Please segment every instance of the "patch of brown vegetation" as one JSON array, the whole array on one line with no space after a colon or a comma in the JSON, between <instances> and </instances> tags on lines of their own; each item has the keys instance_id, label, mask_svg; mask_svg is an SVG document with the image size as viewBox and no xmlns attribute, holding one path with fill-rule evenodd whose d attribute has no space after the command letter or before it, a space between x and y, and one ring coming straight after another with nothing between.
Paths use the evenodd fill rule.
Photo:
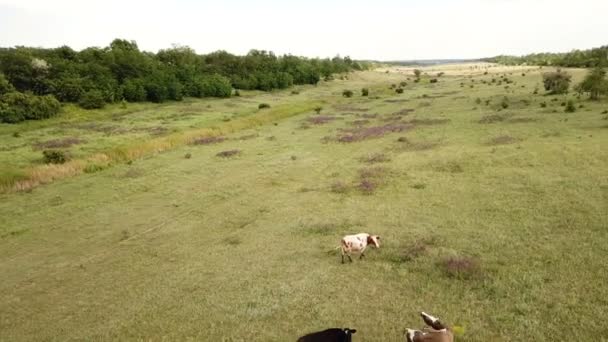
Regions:
<instances>
[{"instance_id":1,"label":"patch of brown vegetation","mask_svg":"<svg viewBox=\"0 0 608 342\"><path fill-rule=\"evenodd\" d=\"M351 129L342 129L338 135L337 138L338 141L347 143L360 141L368 139L381 137L387 134L397 132L402 132L410 129L414 127L414 126L410 124L396 123L392 123L381 126L365 127L359 127Z\"/></svg>"},{"instance_id":2,"label":"patch of brown vegetation","mask_svg":"<svg viewBox=\"0 0 608 342\"><path fill-rule=\"evenodd\" d=\"M478 278L482 276L482 272L479 261L471 257L461 256L454 256L445 258L440 262L440 265L446 275L451 278L462 279L469 279Z\"/></svg>"},{"instance_id":3,"label":"patch of brown vegetation","mask_svg":"<svg viewBox=\"0 0 608 342\"><path fill-rule=\"evenodd\" d=\"M201 137L193 139L192 142L193 145L206 145L219 143L224 142L225 138L221 136L209 136L205 137Z\"/></svg>"},{"instance_id":4,"label":"patch of brown vegetation","mask_svg":"<svg viewBox=\"0 0 608 342\"><path fill-rule=\"evenodd\" d=\"M525 117L518 117L507 120L510 123L524 123L537 122L541 120L537 118Z\"/></svg>"},{"instance_id":5,"label":"patch of brown vegetation","mask_svg":"<svg viewBox=\"0 0 608 342\"><path fill-rule=\"evenodd\" d=\"M489 140L486 144L489 145L499 145L512 144L520 141L522 140L508 135L500 135L502 136L495 137Z\"/></svg>"},{"instance_id":6,"label":"patch of brown vegetation","mask_svg":"<svg viewBox=\"0 0 608 342\"><path fill-rule=\"evenodd\" d=\"M489 114L491 115L486 115L481 118L478 122L478 123L483 124L490 124L499 122L503 122L511 116L510 114Z\"/></svg>"},{"instance_id":7,"label":"patch of brown vegetation","mask_svg":"<svg viewBox=\"0 0 608 342\"><path fill-rule=\"evenodd\" d=\"M377 114L357 114L358 117L361 117L367 119L372 119L377 117L379 115Z\"/></svg>"},{"instance_id":8,"label":"patch of brown vegetation","mask_svg":"<svg viewBox=\"0 0 608 342\"><path fill-rule=\"evenodd\" d=\"M310 123L314 125L320 125L328 123L336 119L337 118L333 116L321 115L315 115L317 116L312 116L307 118L306 120Z\"/></svg>"},{"instance_id":9,"label":"patch of brown vegetation","mask_svg":"<svg viewBox=\"0 0 608 342\"><path fill-rule=\"evenodd\" d=\"M333 107L338 111L342 111L349 112L347 111L354 112L364 112L369 110L370 109L366 108L355 107L351 105L337 105Z\"/></svg>"},{"instance_id":10,"label":"patch of brown vegetation","mask_svg":"<svg viewBox=\"0 0 608 342\"><path fill-rule=\"evenodd\" d=\"M425 119L418 119L416 118L411 120L410 119L409 123L417 125L433 125L444 124L450 122L450 119L433 118Z\"/></svg>"},{"instance_id":11,"label":"patch of brown vegetation","mask_svg":"<svg viewBox=\"0 0 608 342\"><path fill-rule=\"evenodd\" d=\"M330 191L336 193L347 193L349 190L349 185L346 183L342 181L336 181L332 183L330 187Z\"/></svg>"},{"instance_id":12,"label":"patch of brown vegetation","mask_svg":"<svg viewBox=\"0 0 608 342\"><path fill-rule=\"evenodd\" d=\"M387 99L383 101L389 103L395 103L406 102L410 101L407 99Z\"/></svg>"},{"instance_id":13,"label":"patch of brown vegetation","mask_svg":"<svg viewBox=\"0 0 608 342\"><path fill-rule=\"evenodd\" d=\"M360 120L356 120L351 122L352 125L357 126L362 126L370 123L370 120L364 119Z\"/></svg>"},{"instance_id":14,"label":"patch of brown vegetation","mask_svg":"<svg viewBox=\"0 0 608 342\"><path fill-rule=\"evenodd\" d=\"M435 148L440 145L438 144L440 143L432 142L413 142L408 139L405 137L401 137L396 140L401 143L402 143L400 147L404 150L409 151L418 151L429 150Z\"/></svg>"},{"instance_id":15,"label":"patch of brown vegetation","mask_svg":"<svg viewBox=\"0 0 608 342\"><path fill-rule=\"evenodd\" d=\"M34 144L34 148L38 150L48 148L67 148L77 144L86 143L86 140L74 137L65 137L67 138L55 139L43 142L39 142Z\"/></svg>"},{"instance_id":16,"label":"patch of brown vegetation","mask_svg":"<svg viewBox=\"0 0 608 342\"><path fill-rule=\"evenodd\" d=\"M391 158L386 155L383 153L372 153L358 159L362 162L367 163L373 164L374 163L382 163L391 161Z\"/></svg>"},{"instance_id":17,"label":"patch of brown vegetation","mask_svg":"<svg viewBox=\"0 0 608 342\"><path fill-rule=\"evenodd\" d=\"M392 261L399 263L409 262L414 260L425 255L429 252L430 248L437 244L437 237L428 237L426 238L421 238L415 240L411 243L399 248L396 254L391 257Z\"/></svg>"},{"instance_id":18,"label":"patch of brown vegetation","mask_svg":"<svg viewBox=\"0 0 608 342\"><path fill-rule=\"evenodd\" d=\"M226 158L230 157L235 156L241 153L241 151L237 149L233 149L235 150L229 150L220 152L216 154L217 157L221 157Z\"/></svg>"},{"instance_id":19,"label":"patch of brown vegetation","mask_svg":"<svg viewBox=\"0 0 608 342\"><path fill-rule=\"evenodd\" d=\"M374 193L380 185L384 184L384 178L386 173L386 169L382 167L372 167L370 168L364 168L359 170L359 181L357 187L362 193L366 195L370 195Z\"/></svg>"},{"instance_id":20,"label":"patch of brown vegetation","mask_svg":"<svg viewBox=\"0 0 608 342\"><path fill-rule=\"evenodd\" d=\"M259 136L257 133L253 133L255 134L244 135L236 138L236 140L248 140L253 139Z\"/></svg>"},{"instance_id":21,"label":"patch of brown vegetation","mask_svg":"<svg viewBox=\"0 0 608 342\"><path fill-rule=\"evenodd\" d=\"M405 116L415 111L415 109L407 108L405 108L393 113L392 114L392 115L399 116Z\"/></svg>"}]
</instances>

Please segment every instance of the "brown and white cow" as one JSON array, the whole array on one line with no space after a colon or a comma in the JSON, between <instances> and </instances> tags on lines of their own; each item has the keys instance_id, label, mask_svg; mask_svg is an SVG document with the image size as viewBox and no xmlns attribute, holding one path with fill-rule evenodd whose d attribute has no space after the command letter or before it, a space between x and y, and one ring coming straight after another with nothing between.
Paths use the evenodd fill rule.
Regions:
<instances>
[{"instance_id":1,"label":"brown and white cow","mask_svg":"<svg viewBox=\"0 0 608 342\"><path fill-rule=\"evenodd\" d=\"M342 238L340 247L341 249L342 263L344 263L345 254L349 259L352 263L351 253L360 253L360 260L365 256L364 252L368 245L371 245L372 247L379 248L380 246L379 241L381 236L375 235L371 235L367 233L358 233L360 234L347 235Z\"/></svg>"},{"instance_id":2,"label":"brown and white cow","mask_svg":"<svg viewBox=\"0 0 608 342\"><path fill-rule=\"evenodd\" d=\"M420 330L407 329L405 334L407 342L454 342L454 336L451 328L444 324L437 318L430 315L424 312L420 312L424 321L430 328L426 327Z\"/></svg>"}]
</instances>

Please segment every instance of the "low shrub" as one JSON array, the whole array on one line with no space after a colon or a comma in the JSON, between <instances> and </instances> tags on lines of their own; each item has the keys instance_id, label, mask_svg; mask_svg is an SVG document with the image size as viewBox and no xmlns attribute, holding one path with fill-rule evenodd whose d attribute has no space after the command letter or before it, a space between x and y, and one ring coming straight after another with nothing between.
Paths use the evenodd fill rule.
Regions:
<instances>
[{"instance_id":1,"label":"low shrub","mask_svg":"<svg viewBox=\"0 0 608 342\"><path fill-rule=\"evenodd\" d=\"M92 90L87 92L80 98L79 103L80 106L85 109L99 109L104 107L106 103L105 102L104 97L101 91L96 90Z\"/></svg>"},{"instance_id":2,"label":"low shrub","mask_svg":"<svg viewBox=\"0 0 608 342\"><path fill-rule=\"evenodd\" d=\"M362 88L361 91L361 96L368 96L369 94L369 89L367 88Z\"/></svg>"},{"instance_id":3,"label":"low shrub","mask_svg":"<svg viewBox=\"0 0 608 342\"><path fill-rule=\"evenodd\" d=\"M397 94L402 94L404 90L402 89L404 88L399 88L395 89L395 90Z\"/></svg>"},{"instance_id":4,"label":"low shrub","mask_svg":"<svg viewBox=\"0 0 608 342\"><path fill-rule=\"evenodd\" d=\"M317 114L321 114L319 113L321 112L323 108L320 106L316 106L314 109L314 110Z\"/></svg>"},{"instance_id":5,"label":"low shrub","mask_svg":"<svg viewBox=\"0 0 608 342\"><path fill-rule=\"evenodd\" d=\"M568 101L565 107L565 112L568 113L572 113L576 111L576 107L573 100L568 100Z\"/></svg>"},{"instance_id":6,"label":"low shrub","mask_svg":"<svg viewBox=\"0 0 608 342\"><path fill-rule=\"evenodd\" d=\"M241 151L237 149L233 149L235 150L229 150L220 152L216 154L217 157L221 157L226 158L235 156L241 153Z\"/></svg>"},{"instance_id":7,"label":"low shrub","mask_svg":"<svg viewBox=\"0 0 608 342\"><path fill-rule=\"evenodd\" d=\"M349 98L353 96L353 92L350 90L344 90L342 94L343 97L345 97Z\"/></svg>"},{"instance_id":8,"label":"low shrub","mask_svg":"<svg viewBox=\"0 0 608 342\"><path fill-rule=\"evenodd\" d=\"M44 163L49 164L63 164L69 159L67 154L64 151L60 150L45 150L41 153L43 153L43 159Z\"/></svg>"},{"instance_id":9,"label":"low shrub","mask_svg":"<svg viewBox=\"0 0 608 342\"><path fill-rule=\"evenodd\" d=\"M434 78L432 79L430 79L429 82L432 83L437 83L438 81L438 79Z\"/></svg>"},{"instance_id":10,"label":"low shrub","mask_svg":"<svg viewBox=\"0 0 608 342\"><path fill-rule=\"evenodd\" d=\"M258 109L266 109L271 107L270 104L266 103L261 103L258 105Z\"/></svg>"}]
</instances>

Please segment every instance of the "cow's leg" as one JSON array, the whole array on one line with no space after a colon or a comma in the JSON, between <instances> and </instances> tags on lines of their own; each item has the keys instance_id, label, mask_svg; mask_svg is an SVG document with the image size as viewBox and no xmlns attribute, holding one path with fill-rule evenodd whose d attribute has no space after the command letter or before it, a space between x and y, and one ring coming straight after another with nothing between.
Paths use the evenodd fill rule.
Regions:
<instances>
[{"instance_id":1,"label":"cow's leg","mask_svg":"<svg viewBox=\"0 0 608 342\"><path fill-rule=\"evenodd\" d=\"M365 247L361 250L360 255L360 259L361 259L365 256L364 253L364 252L366 248Z\"/></svg>"},{"instance_id":2,"label":"cow's leg","mask_svg":"<svg viewBox=\"0 0 608 342\"><path fill-rule=\"evenodd\" d=\"M351 263L353 262L352 258L351 258L350 254L347 254L348 257Z\"/></svg>"}]
</instances>

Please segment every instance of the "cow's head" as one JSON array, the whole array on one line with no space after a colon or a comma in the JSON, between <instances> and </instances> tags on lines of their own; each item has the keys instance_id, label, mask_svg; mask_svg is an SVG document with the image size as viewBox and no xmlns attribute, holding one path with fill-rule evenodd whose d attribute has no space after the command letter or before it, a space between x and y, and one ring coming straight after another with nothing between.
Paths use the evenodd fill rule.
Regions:
<instances>
[{"instance_id":1,"label":"cow's head","mask_svg":"<svg viewBox=\"0 0 608 342\"><path fill-rule=\"evenodd\" d=\"M379 242L380 238L380 236L376 235L369 235L367 239L367 244L372 246L376 248L379 248L380 246Z\"/></svg>"}]
</instances>

